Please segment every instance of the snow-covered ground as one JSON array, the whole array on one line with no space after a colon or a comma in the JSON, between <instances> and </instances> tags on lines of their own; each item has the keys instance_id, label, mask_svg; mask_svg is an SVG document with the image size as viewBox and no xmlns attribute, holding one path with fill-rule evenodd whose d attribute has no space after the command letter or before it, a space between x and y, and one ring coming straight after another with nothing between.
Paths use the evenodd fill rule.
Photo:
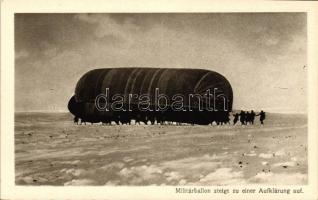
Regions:
<instances>
[{"instance_id":1,"label":"snow-covered ground","mask_svg":"<svg viewBox=\"0 0 318 200\"><path fill-rule=\"evenodd\" d=\"M204 185L208 186L217 185L266 184L307 184L307 115L279 114L268 114L263 127L258 122L252 126L231 125L217 126L197 126L185 125L181 126L169 125L164 126L156 125L141 125L103 126L99 124L89 125L73 125L71 114L63 113L17 113L15 117L15 170L16 184L21 185Z\"/></svg>"}]
</instances>

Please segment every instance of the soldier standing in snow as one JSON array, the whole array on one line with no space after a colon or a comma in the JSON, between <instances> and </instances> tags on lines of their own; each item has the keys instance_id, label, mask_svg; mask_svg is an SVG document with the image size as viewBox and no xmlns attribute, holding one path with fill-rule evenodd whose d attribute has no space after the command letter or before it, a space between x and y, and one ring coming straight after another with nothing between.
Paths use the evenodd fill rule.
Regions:
<instances>
[{"instance_id":1,"label":"soldier standing in snow","mask_svg":"<svg viewBox=\"0 0 318 200\"><path fill-rule=\"evenodd\" d=\"M255 116L260 116L260 121L263 126L264 122L262 121L264 121L266 116L264 111L262 109L261 112L257 115Z\"/></svg>"},{"instance_id":2,"label":"soldier standing in snow","mask_svg":"<svg viewBox=\"0 0 318 200\"><path fill-rule=\"evenodd\" d=\"M236 113L232 116L234 116L233 123L234 126L237 122L239 117L239 115L240 114Z\"/></svg>"},{"instance_id":3,"label":"soldier standing in snow","mask_svg":"<svg viewBox=\"0 0 318 200\"><path fill-rule=\"evenodd\" d=\"M241 125L245 125L246 115L246 114L242 109L240 113L239 116L240 114L240 119Z\"/></svg>"}]
</instances>

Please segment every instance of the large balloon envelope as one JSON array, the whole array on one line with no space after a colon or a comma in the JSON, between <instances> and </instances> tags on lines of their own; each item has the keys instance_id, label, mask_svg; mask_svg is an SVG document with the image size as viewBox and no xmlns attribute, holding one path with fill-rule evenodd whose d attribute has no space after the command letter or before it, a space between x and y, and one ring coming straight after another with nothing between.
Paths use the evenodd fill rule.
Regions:
<instances>
[{"instance_id":1,"label":"large balloon envelope","mask_svg":"<svg viewBox=\"0 0 318 200\"><path fill-rule=\"evenodd\" d=\"M217 72L201 69L187 69L165 68L105 68L92 70L83 75L79 80L76 86L74 95L70 100L68 106L70 112L77 117L84 118L88 121L97 122L101 121L106 117L117 117L118 112L108 111L103 112L97 109L95 103L96 97L101 94L105 94L108 87L109 104L115 101L110 98L116 95L120 95L124 97L125 108L129 102L131 105L132 112L126 111L126 115L133 118L135 114L142 111L137 110L138 98L133 98L129 99L129 94L139 95L148 95L151 103L150 107L154 107L158 99L158 93L168 97L168 108L173 103L173 96L178 95L184 97L183 107L188 109L182 113L184 119L170 110L164 112L160 112L161 115L169 115L166 117L173 121L192 121L188 118L195 118L195 121L200 121L200 117L204 118L205 123L221 112L228 112L232 110L233 98L233 92L230 84L226 78ZM188 110L198 111L198 105L207 105L207 98L195 98L195 95L207 95L208 89L213 98L208 99L214 110L212 111L204 109L202 113L194 112ZM141 115L153 115L148 112ZM191 101L189 95L194 95ZM177 116L178 120L173 118ZM121 111L121 115L125 115Z\"/></svg>"}]
</instances>

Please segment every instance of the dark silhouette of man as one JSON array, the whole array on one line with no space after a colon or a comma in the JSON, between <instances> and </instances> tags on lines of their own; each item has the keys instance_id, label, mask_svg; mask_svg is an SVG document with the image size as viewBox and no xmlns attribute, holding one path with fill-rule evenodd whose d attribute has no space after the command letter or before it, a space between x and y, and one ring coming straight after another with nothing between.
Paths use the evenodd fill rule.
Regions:
<instances>
[{"instance_id":1,"label":"dark silhouette of man","mask_svg":"<svg viewBox=\"0 0 318 200\"><path fill-rule=\"evenodd\" d=\"M246 118L246 114L242 109L240 113L239 116L240 114L240 119L241 125L245 125Z\"/></svg>"},{"instance_id":2,"label":"dark silhouette of man","mask_svg":"<svg viewBox=\"0 0 318 200\"><path fill-rule=\"evenodd\" d=\"M245 123L247 126L250 121L250 114L247 110L246 112L245 116L246 114L245 119Z\"/></svg>"},{"instance_id":3,"label":"dark silhouette of man","mask_svg":"<svg viewBox=\"0 0 318 200\"><path fill-rule=\"evenodd\" d=\"M255 117L256 115L252 109L250 115L250 120L251 124L254 124Z\"/></svg>"},{"instance_id":4,"label":"dark silhouette of man","mask_svg":"<svg viewBox=\"0 0 318 200\"><path fill-rule=\"evenodd\" d=\"M237 113L236 113L232 116L234 116L233 123L234 126L237 122L239 118L239 114Z\"/></svg>"},{"instance_id":5,"label":"dark silhouette of man","mask_svg":"<svg viewBox=\"0 0 318 200\"><path fill-rule=\"evenodd\" d=\"M229 112L224 112L224 119L223 120L224 124L230 124L230 121Z\"/></svg>"},{"instance_id":6,"label":"dark silhouette of man","mask_svg":"<svg viewBox=\"0 0 318 200\"><path fill-rule=\"evenodd\" d=\"M262 125L265 123L263 121L265 120L266 116L264 111L262 109L261 112L257 115L255 116L260 116L260 121Z\"/></svg>"}]
</instances>

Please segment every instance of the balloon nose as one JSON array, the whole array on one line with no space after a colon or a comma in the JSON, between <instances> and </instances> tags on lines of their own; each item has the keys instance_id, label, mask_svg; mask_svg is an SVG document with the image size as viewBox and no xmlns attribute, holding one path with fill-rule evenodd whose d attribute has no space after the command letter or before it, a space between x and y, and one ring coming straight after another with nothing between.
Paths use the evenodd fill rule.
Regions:
<instances>
[{"instance_id":1,"label":"balloon nose","mask_svg":"<svg viewBox=\"0 0 318 200\"><path fill-rule=\"evenodd\" d=\"M79 102L78 104L75 99L75 95L73 95L69 101L68 104L68 110L75 116L80 116L81 113L80 112Z\"/></svg>"}]
</instances>

